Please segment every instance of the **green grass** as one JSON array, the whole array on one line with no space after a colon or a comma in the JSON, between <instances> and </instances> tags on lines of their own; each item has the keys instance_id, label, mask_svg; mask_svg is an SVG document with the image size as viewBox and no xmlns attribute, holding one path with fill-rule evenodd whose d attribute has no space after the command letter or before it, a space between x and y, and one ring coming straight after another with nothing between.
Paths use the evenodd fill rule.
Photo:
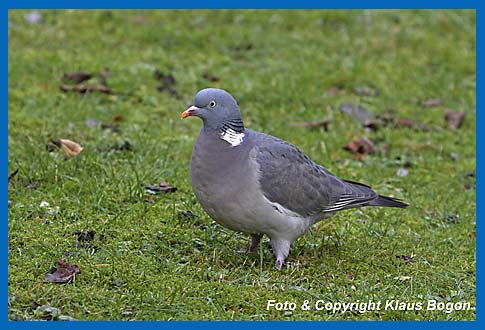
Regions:
<instances>
[{"instance_id":1,"label":"green grass","mask_svg":"<svg viewBox=\"0 0 485 330\"><path fill-rule=\"evenodd\" d=\"M475 11L291 11L42 11L42 21L31 26L24 21L25 10L9 12L9 173L20 167L18 175L9 182L9 315L11 319L35 319L39 317L29 306L33 302L58 308L66 315L83 320L196 320L205 319L266 320L333 320L356 319L391 320L452 320L475 319L475 310L451 312L382 310L364 313L334 313L297 309L290 312L265 309L269 299L301 305L305 301L355 302L397 300L408 302L426 302L429 298L445 302L467 301L475 307L475 179L464 174L475 170L475 76ZM315 227L295 244L282 271L273 270L274 260L268 240L264 239L259 255L242 255L234 252L247 246L248 236L221 228L204 213L190 189L189 168L191 149L202 123L197 119L180 120L180 113L190 105L197 90L210 86L229 90L240 104L247 127L274 135L292 143L340 177L367 183L380 193L404 199L410 206L406 210L373 208L344 211ZM342 102L358 102L376 114L394 110L398 116L430 125L431 131L386 128L367 133L360 124L340 111ZM59 88L64 71L99 72L107 67L112 73L108 80L114 95L63 93ZM390 144L390 151L358 159L341 148L352 139L364 136ZM45 274L61 257L79 266L82 272L69 284L41 283ZM80 155L65 161L59 150L49 154L44 145L57 137L74 140L84 147ZM156 69L175 75L179 98L156 90L158 82L152 77ZM468 113L462 128L449 132L443 118L446 107ZM149 195L141 186L142 182L156 184L162 179L179 188L175 194ZM75 231L94 230L106 238L92 242L97 248L76 246ZM108 125L119 114L121 134L84 125L90 117ZM332 118L329 131L301 128L293 123ZM352 90L363 85L378 91L376 96L357 96ZM408 176L398 177L395 171L407 161L412 163ZM442 98L442 106L425 108L421 103L430 98ZM133 146L131 151L113 150L126 140ZM342 86L344 92L334 95L326 92L331 86ZM211 83L202 77L207 71L221 80ZM395 257L415 255L412 263ZM52 210L39 206L46 200Z\"/></svg>"}]
</instances>

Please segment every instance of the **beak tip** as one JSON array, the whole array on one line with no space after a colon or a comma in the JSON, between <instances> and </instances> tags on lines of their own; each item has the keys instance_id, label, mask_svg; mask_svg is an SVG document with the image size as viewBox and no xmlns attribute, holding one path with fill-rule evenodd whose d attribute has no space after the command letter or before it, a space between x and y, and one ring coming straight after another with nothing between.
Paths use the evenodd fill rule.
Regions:
<instances>
[{"instance_id":1,"label":"beak tip","mask_svg":"<svg viewBox=\"0 0 485 330\"><path fill-rule=\"evenodd\" d=\"M187 117L191 116L195 113L198 108L194 106L192 106L190 107L181 114L181 119L185 119Z\"/></svg>"}]
</instances>

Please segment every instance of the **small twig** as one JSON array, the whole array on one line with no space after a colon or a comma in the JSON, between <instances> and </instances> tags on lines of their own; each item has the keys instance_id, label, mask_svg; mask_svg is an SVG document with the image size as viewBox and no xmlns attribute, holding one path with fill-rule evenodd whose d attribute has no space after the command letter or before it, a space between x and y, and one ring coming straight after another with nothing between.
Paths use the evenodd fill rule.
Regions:
<instances>
[{"instance_id":1,"label":"small twig","mask_svg":"<svg viewBox=\"0 0 485 330\"><path fill-rule=\"evenodd\" d=\"M28 292L30 294L43 284L45 283L45 280L41 279L43 280L41 280L32 287Z\"/></svg>"},{"instance_id":2,"label":"small twig","mask_svg":"<svg viewBox=\"0 0 485 330\"><path fill-rule=\"evenodd\" d=\"M18 173L19 172L19 168L18 168L8 176L8 182L10 182L10 180L14 178Z\"/></svg>"}]
</instances>

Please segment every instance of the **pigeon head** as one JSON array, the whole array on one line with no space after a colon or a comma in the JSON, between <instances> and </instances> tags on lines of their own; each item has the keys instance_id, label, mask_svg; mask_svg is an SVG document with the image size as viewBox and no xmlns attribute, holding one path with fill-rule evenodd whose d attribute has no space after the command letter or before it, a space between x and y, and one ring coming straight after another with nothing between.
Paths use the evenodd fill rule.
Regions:
<instances>
[{"instance_id":1,"label":"pigeon head","mask_svg":"<svg viewBox=\"0 0 485 330\"><path fill-rule=\"evenodd\" d=\"M229 93L220 89L209 88L199 91L196 95L194 101L194 105L190 107L182 113L182 119L191 116L196 116L202 119L204 124L204 129L213 130L218 130L223 133L230 129L236 132L242 132L244 128L242 116L236 101Z\"/></svg>"}]
</instances>

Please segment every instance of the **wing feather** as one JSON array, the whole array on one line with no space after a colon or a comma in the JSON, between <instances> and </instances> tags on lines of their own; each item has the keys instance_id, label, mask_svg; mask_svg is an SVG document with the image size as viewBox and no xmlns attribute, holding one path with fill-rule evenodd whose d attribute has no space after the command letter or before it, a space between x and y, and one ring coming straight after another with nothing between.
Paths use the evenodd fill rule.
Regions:
<instances>
[{"instance_id":1,"label":"wing feather","mask_svg":"<svg viewBox=\"0 0 485 330\"><path fill-rule=\"evenodd\" d=\"M314 162L293 145L269 135L258 133L254 156L259 166L260 174L259 181L265 197L272 203L277 203L285 208L302 216L312 216L340 210L364 205L378 196L369 186L339 179L327 170Z\"/></svg>"}]
</instances>

